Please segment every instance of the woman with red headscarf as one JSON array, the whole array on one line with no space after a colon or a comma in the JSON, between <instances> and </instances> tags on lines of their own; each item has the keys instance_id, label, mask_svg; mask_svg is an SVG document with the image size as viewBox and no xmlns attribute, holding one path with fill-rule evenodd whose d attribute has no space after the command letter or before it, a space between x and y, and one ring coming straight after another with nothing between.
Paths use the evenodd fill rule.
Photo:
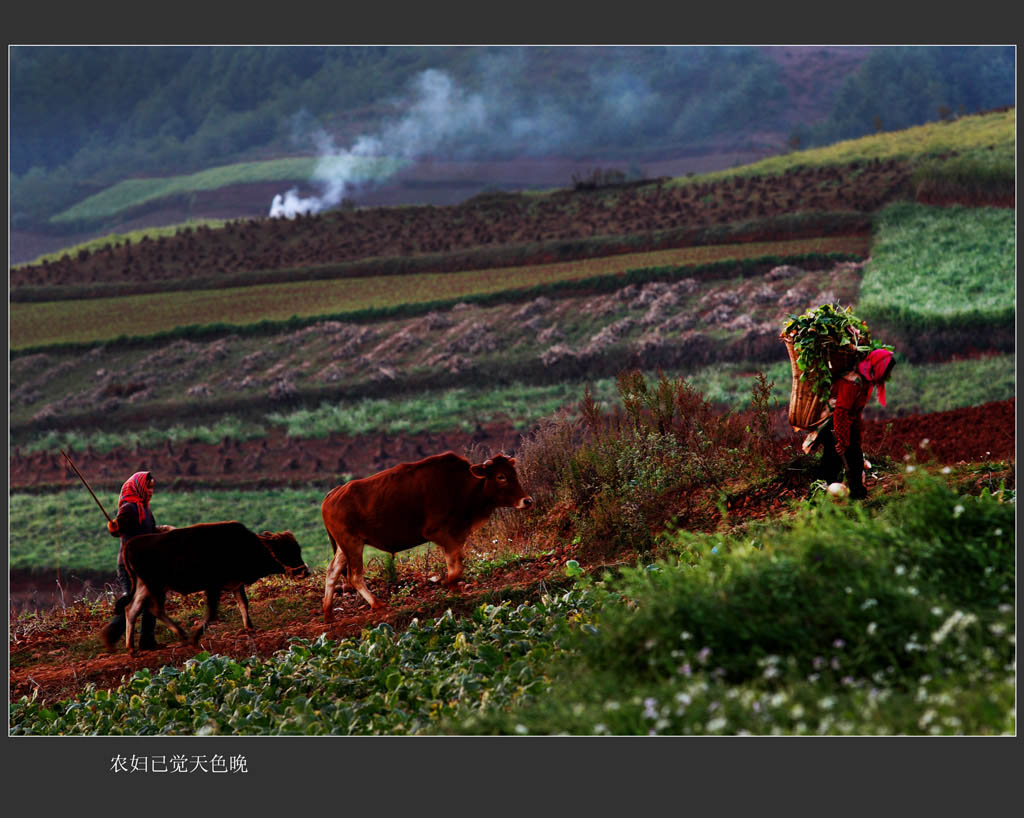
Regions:
<instances>
[{"instance_id":1,"label":"woman with red headscarf","mask_svg":"<svg viewBox=\"0 0 1024 818\"><path fill-rule=\"evenodd\" d=\"M816 442L824 446L822 462L824 477L829 483L836 482L845 465L847 483L851 499L863 499L868 495L863 485L863 456L861 440L861 414L876 386L879 403L884 407L886 403L885 384L890 376L895 362L892 351L885 349L874 349L851 371L844 374L833 383L829 404L832 409L832 418L819 433Z\"/></svg>"},{"instance_id":2,"label":"woman with red headscarf","mask_svg":"<svg viewBox=\"0 0 1024 818\"><path fill-rule=\"evenodd\" d=\"M132 475L123 485L119 497L117 518L108 523L107 529L111 535L121 537L121 546L118 557L117 577L124 591L121 603L131 591L131 581L123 564L124 544L135 536L171 529L169 526L157 526L150 508L150 501L154 493L155 480L149 471L140 471ZM103 637L108 649L112 649L125 630L125 605L117 604L115 608L115 617L103 628ZM147 610L143 610L140 637L140 650L158 648L155 638L155 617Z\"/></svg>"}]
</instances>

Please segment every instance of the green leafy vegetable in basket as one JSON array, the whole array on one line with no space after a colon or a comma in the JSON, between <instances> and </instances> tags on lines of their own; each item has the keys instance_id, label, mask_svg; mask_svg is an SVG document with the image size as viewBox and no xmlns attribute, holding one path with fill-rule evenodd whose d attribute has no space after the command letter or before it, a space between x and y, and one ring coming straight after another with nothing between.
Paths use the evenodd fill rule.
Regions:
<instances>
[{"instance_id":1,"label":"green leafy vegetable in basket","mask_svg":"<svg viewBox=\"0 0 1024 818\"><path fill-rule=\"evenodd\" d=\"M825 303L798 316L790 315L783 328L783 336L791 339L797 358L796 362L801 371L801 379L810 383L816 395L824 399L828 397L833 376L851 367L850 360L854 358L858 360L871 350L877 348L893 349L891 346L873 343L867 324L853 313L852 307L843 308L837 303Z\"/></svg>"}]
</instances>

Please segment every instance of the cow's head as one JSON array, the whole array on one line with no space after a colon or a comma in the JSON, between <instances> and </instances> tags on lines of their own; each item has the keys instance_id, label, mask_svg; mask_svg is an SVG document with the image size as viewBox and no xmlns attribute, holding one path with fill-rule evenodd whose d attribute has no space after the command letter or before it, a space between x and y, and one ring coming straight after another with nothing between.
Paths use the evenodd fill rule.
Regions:
<instances>
[{"instance_id":1,"label":"cow's head","mask_svg":"<svg viewBox=\"0 0 1024 818\"><path fill-rule=\"evenodd\" d=\"M524 509L533 505L534 500L522 488L515 469L516 458L498 454L482 463L470 466L470 472L476 477L485 480L484 493L499 507L512 507Z\"/></svg>"},{"instance_id":2,"label":"cow's head","mask_svg":"<svg viewBox=\"0 0 1024 818\"><path fill-rule=\"evenodd\" d=\"M289 578L301 578L309 576L309 569L302 560L300 546L291 531L277 532L264 531L258 536L273 557L282 567Z\"/></svg>"}]
</instances>

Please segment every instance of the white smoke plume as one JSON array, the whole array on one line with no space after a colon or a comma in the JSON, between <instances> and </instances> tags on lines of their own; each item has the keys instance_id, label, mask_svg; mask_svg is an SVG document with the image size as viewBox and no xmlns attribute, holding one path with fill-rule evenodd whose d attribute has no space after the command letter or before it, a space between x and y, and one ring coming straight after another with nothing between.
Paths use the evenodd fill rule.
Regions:
<instances>
[{"instance_id":1,"label":"white smoke plume","mask_svg":"<svg viewBox=\"0 0 1024 818\"><path fill-rule=\"evenodd\" d=\"M268 216L292 218L299 214L316 213L339 204L348 190L381 177L383 164L375 164L373 160L413 160L442 148L457 138L486 131L489 120L487 108L481 95L469 95L457 87L446 73L432 69L418 75L414 84L414 96L400 120L385 125L378 136L360 136L350 148L338 149L331 137L322 131L314 133L319 159L312 178L321 191L319 195L301 197L296 187L274 196Z\"/></svg>"},{"instance_id":2,"label":"white smoke plume","mask_svg":"<svg viewBox=\"0 0 1024 818\"><path fill-rule=\"evenodd\" d=\"M380 141L370 137L360 137L350 149L337 149L332 138L323 131L317 131L314 136L318 146L319 160L314 170L313 179L323 192L318 196L300 197L297 188L292 188L283 194L275 194L268 216L292 218L299 214L316 213L337 205L341 202L348 187L365 182L371 164L366 162L382 154Z\"/></svg>"},{"instance_id":3,"label":"white smoke plume","mask_svg":"<svg viewBox=\"0 0 1024 818\"><path fill-rule=\"evenodd\" d=\"M475 73L487 95L462 89L447 72L431 68L416 75L407 97L396 104L401 114L381 125L376 135L359 137L350 148L338 148L322 130L310 136L308 120L302 126L302 139L315 141L319 158L312 181L320 193L302 197L296 187L273 197L269 216L290 218L336 206L355 188L380 182L402 165L425 157L476 158L500 155L543 155L572 149L577 143L613 132L628 137L653 112L679 108L680 102L652 89L648 82L622 66L592 73L586 98L568 100L536 83L524 92L522 78L527 58L521 48L483 56L475 65Z\"/></svg>"}]
</instances>

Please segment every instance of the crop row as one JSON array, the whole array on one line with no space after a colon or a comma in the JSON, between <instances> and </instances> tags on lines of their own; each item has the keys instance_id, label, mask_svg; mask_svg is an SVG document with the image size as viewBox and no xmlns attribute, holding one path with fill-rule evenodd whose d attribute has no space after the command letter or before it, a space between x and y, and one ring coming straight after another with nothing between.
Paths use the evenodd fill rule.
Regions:
<instances>
[{"instance_id":1,"label":"crop row","mask_svg":"<svg viewBox=\"0 0 1024 818\"><path fill-rule=\"evenodd\" d=\"M119 337L148 336L186 326L196 327L215 323L234 326L299 318L323 317L437 302L450 302L505 293L513 294L541 286L611 276L624 276L631 271L663 266L696 266L731 260L749 260L772 254L783 256L803 254L862 253L867 249L864 237L829 237L778 242L763 242L707 246L611 256L598 259L454 273L432 273L279 284L202 291L130 296L74 302L14 303L10 310L11 349L114 340Z\"/></svg>"},{"instance_id":2,"label":"crop row","mask_svg":"<svg viewBox=\"0 0 1024 818\"><path fill-rule=\"evenodd\" d=\"M1012 325L1015 313L1016 259L1015 210L1002 208L932 207L900 202L885 209L877 219L871 262L865 266L859 300L859 314L907 334L949 327L975 330L993 324Z\"/></svg>"}]
</instances>

